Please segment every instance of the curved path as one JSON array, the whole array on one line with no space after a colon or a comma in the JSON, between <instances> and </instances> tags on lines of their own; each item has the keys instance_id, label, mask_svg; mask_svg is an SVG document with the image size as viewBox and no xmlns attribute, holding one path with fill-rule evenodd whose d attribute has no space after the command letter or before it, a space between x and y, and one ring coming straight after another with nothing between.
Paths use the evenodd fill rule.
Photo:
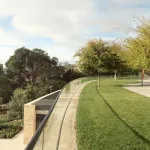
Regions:
<instances>
[{"instance_id":1,"label":"curved path","mask_svg":"<svg viewBox=\"0 0 150 150\"><path fill-rule=\"evenodd\" d=\"M85 85L91 82L81 83L81 79L79 80L75 80L69 84L65 87L60 95L60 96L50 117L44 129L44 133L42 134L41 135L34 149L36 150L40 149L42 140L42 137L44 137L44 141L43 150L75 150L77 149L76 144L76 132L75 128L76 116L76 110L78 102L79 97L81 92Z\"/></svg>"},{"instance_id":2,"label":"curved path","mask_svg":"<svg viewBox=\"0 0 150 150\"><path fill-rule=\"evenodd\" d=\"M150 89L150 80L144 80L144 86L141 86L141 83L131 84L124 86L124 88L136 93L140 94L144 96L150 97L150 91L149 93Z\"/></svg>"}]
</instances>

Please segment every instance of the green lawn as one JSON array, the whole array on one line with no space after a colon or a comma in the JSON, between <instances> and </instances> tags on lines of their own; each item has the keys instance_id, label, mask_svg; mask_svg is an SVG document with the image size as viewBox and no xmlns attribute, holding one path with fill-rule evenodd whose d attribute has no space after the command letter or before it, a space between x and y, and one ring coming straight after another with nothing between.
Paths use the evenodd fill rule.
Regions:
<instances>
[{"instance_id":1,"label":"green lawn","mask_svg":"<svg viewBox=\"0 0 150 150\"><path fill-rule=\"evenodd\" d=\"M135 80L127 79L121 79L116 82L111 79L107 78L103 78L101 82L101 87L96 90L96 82L91 83L86 86L81 93L78 107L77 112L77 136L78 150L138 150L150 150L150 98L145 97L131 92L122 88L122 86L131 83L135 82Z\"/></svg>"},{"instance_id":2,"label":"green lawn","mask_svg":"<svg viewBox=\"0 0 150 150\"><path fill-rule=\"evenodd\" d=\"M98 78L94 76L90 76L92 77L87 77L81 78L81 83L84 83L92 80L96 80Z\"/></svg>"}]
</instances>

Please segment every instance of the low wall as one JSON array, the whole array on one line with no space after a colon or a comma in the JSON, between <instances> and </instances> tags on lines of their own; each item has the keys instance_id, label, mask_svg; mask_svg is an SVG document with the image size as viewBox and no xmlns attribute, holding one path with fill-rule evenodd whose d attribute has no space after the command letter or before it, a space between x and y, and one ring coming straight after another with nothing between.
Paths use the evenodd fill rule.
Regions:
<instances>
[{"instance_id":1,"label":"low wall","mask_svg":"<svg viewBox=\"0 0 150 150\"><path fill-rule=\"evenodd\" d=\"M30 140L34 134L36 130L36 114L39 114L39 112L42 112L40 113L45 112L43 113L48 112L43 110L41 111L36 110L36 108L35 103L42 100L43 99L51 95L56 94L54 93L61 91L59 90L57 91L56 91L41 97L28 103L24 105L24 144L27 144Z\"/></svg>"}]
</instances>

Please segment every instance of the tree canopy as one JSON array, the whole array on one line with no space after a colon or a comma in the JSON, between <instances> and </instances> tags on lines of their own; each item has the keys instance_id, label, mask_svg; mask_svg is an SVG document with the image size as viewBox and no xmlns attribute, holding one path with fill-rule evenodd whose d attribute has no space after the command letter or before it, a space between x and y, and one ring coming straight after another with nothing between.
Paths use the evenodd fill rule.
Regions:
<instances>
[{"instance_id":1,"label":"tree canopy","mask_svg":"<svg viewBox=\"0 0 150 150\"><path fill-rule=\"evenodd\" d=\"M116 81L117 72L119 72L123 69L126 69L127 67L122 55L122 48L121 44L113 41L114 42L110 42L108 47L108 51L107 52L102 60L103 60L103 64L105 69L111 72L114 72L114 78Z\"/></svg>"},{"instance_id":2,"label":"tree canopy","mask_svg":"<svg viewBox=\"0 0 150 150\"><path fill-rule=\"evenodd\" d=\"M121 68L125 68L125 63L122 58L121 53L122 48L120 44L115 42L107 42L100 39L95 39L90 41L89 41L86 46L80 49L79 50L75 55L75 57L78 57L78 65L81 70L82 71L89 74L99 74L106 71L114 72L115 74L115 78L116 80L116 75L119 70L121 70Z\"/></svg>"},{"instance_id":3,"label":"tree canopy","mask_svg":"<svg viewBox=\"0 0 150 150\"><path fill-rule=\"evenodd\" d=\"M53 66L57 66L58 59L56 58L52 58L51 60L47 53L44 51L40 49L33 49L32 51L26 48L23 47L16 50L13 56L10 57L6 64L6 69L8 73L8 77L11 73L13 79L20 85L18 86L28 83L34 85L38 82L43 82L48 78L49 78L51 70L55 67Z\"/></svg>"},{"instance_id":4,"label":"tree canopy","mask_svg":"<svg viewBox=\"0 0 150 150\"><path fill-rule=\"evenodd\" d=\"M136 29L135 28L136 37L130 37L125 40L125 45L127 52L128 57L127 58L129 65L135 68L136 69L140 70L141 72L142 86L143 84L144 72L149 69L150 65L150 32L150 21L145 19L141 19L137 21L139 22L138 23Z\"/></svg>"},{"instance_id":5,"label":"tree canopy","mask_svg":"<svg viewBox=\"0 0 150 150\"><path fill-rule=\"evenodd\" d=\"M100 74L100 73L103 69L103 64L102 59L105 54L106 53L108 49L107 47L107 43L103 41L100 38L99 40L95 39L90 41L89 41L86 46L78 50L79 51L75 54L76 55L74 56L79 58L78 63L79 66L82 71L93 74L93 73L96 74Z\"/></svg>"}]
</instances>

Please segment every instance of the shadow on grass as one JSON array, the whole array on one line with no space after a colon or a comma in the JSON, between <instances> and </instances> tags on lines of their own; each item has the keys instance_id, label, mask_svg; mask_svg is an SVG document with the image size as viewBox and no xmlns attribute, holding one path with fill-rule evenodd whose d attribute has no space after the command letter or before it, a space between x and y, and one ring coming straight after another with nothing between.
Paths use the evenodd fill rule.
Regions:
<instances>
[{"instance_id":1,"label":"shadow on grass","mask_svg":"<svg viewBox=\"0 0 150 150\"><path fill-rule=\"evenodd\" d=\"M142 86L141 83L137 82L136 83L124 85L125 84L117 84L113 86L124 87L146 87L150 86L150 82L143 83L145 84Z\"/></svg>"},{"instance_id":2,"label":"shadow on grass","mask_svg":"<svg viewBox=\"0 0 150 150\"><path fill-rule=\"evenodd\" d=\"M143 84L145 85L141 86L141 84L133 84L125 85L124 87L145 87L150 86L150 81L149 83L145 83Z\"/></svg>"},{"instance_id":3,"label":"shadow on grass","mask_svg":"<svg viewBox=\"0 0 150 150\"><path fill-rule=\"evenodd\" d=\"M110 109L117 118L125 125L139 138L143 141L149 145L150 145L150 141L143 136L135 130L123 120L120 118L120 117L115 111L109 104L105 99L100 93L98 90L97 86L96 85L96 90L99 95Z\"/></svg>"}]
</instances>

